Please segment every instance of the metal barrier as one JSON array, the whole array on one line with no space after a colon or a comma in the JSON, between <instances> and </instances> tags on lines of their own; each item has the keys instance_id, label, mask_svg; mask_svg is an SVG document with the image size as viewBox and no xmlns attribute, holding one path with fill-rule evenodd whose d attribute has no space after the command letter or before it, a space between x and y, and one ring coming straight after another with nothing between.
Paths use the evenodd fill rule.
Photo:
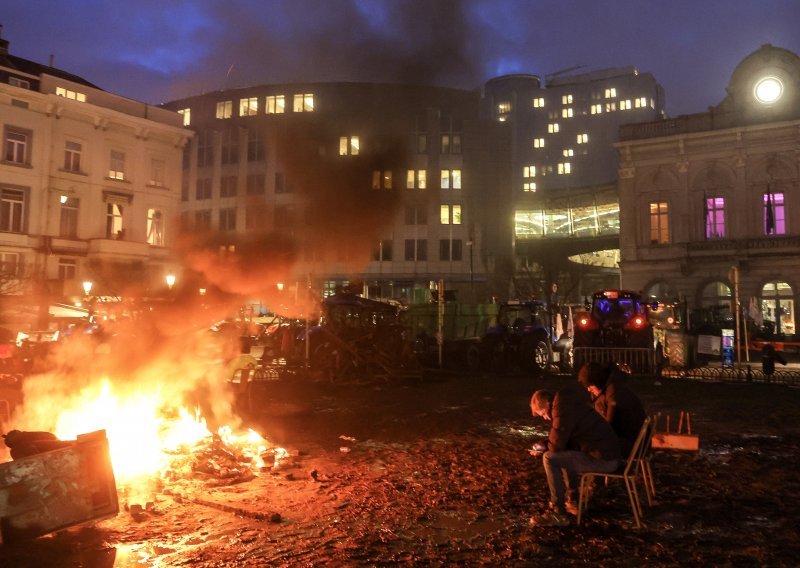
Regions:
<instances>
[{"instance_id":1,"label":"metal barrier","mask_svg":"<svg viewBox=\"0 0 800 568\"><path fill-rule=\"evenodd\" d=\"M746 366L741 368L729 367L698 367L694 368L674 367L665 367L660 375L665 378L697 380L701 381L753 383L768 384L779 384L791 386L800 386L800 369L784 370L777 370L771 375L764 374L762 369Z\"/></svg>"},{"instance_id":2,"label":"metal barrier","mask_svg":"<svg viewBox=\"0 0 800 568\"><path fill-rule=\"evenodd\" d=\"M579 370L583 364L592 362L605 364L613 362L637 375L656 373L655 350L648 348L625 348L603 347L573 347L574 370Z\"/></svg>"}]
</instances>

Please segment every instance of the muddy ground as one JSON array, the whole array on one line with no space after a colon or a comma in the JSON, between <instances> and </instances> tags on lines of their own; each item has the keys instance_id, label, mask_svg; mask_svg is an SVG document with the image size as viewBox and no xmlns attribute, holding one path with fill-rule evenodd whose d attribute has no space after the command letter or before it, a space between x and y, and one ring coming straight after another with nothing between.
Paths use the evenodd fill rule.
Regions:
<instances>
[{"instance_id":1,"label":"muddy ground","mask_svg":"<svg viewBox=\"0 0 800 568\"><path fill-rule=\"evenodd\" d=\"M274 442L288 448L293 456L250 482L216 488L202 479L168 483L155 497L155 508L135 519L128 511L102 523L0 548L0 566L338 566L398 564L519 566L523 565L692 566L797 566L800 562L800 535L797 520L800 503L800 390L777 385L705 384L667 380L638 379L633 383L651 413L692 411L692 426L702 442L699 453L657 453L654 462L657 503L645 509L646 528L635 530L625 492L613 485L594 499L584 527L531 528L527 520L547 502L547 487L541 464L525 451L546 429L545 424L530 417L528 399L535 388L558 387L570 378L472 377L449 376L378 384L334 386L295 380L273 382L250 423Z\"/></svg>"}]
</instances>

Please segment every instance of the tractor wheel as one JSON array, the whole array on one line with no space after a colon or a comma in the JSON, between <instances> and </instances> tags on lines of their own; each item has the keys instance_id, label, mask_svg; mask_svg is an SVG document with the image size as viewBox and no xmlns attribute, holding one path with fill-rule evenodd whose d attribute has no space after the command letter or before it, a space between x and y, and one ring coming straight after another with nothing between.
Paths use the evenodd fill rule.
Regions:
<instances>
[{"instance_id":1,"label":"tractor wheel","mask_svg":"<svg viewBox=\"0 0 800 568\"><path fill-rule=\"evenodd\" d=\"M525 338L521 347L523 360L529 362L531 369L536 376L549 372L552 361L552 350L547 337L539 336L534 336Z\"/></svg>"}]
</instances>

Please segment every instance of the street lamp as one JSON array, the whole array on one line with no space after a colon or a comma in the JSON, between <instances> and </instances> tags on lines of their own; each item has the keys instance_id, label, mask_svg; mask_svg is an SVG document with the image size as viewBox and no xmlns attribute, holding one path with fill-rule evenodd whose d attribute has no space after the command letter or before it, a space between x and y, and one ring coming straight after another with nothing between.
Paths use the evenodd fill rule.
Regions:
<instances>
[{"instance_id":1,"label":"street lamp","mask_svg":"<svg viewBox=\"0 0 800 568\"><path fill-rule=\"evenodd\" d=\"M168 274L165 278L166 284L171 291L176 281L176 277L172 274Z\"/></svg>"},{"instance_id":2,"label":"street lamp","mask_svg":"<svg viewBox=\"0 0 800 568\"><path fill-rule=\"evenodd\" d=\"M84 300L87 306L87 318L90 322L92 321L93 313L92 299L90 295L93 287L93 282L87 280L82 283L83 291L84 289L85 296Z\"/></svg>"}]
</instances>

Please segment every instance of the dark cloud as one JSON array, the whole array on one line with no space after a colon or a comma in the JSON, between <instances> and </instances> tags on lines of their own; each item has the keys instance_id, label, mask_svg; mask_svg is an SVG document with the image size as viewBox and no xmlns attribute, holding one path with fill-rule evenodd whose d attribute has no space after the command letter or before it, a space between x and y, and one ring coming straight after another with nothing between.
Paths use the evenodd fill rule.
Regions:
<instances>
[{"instance_id":1,"label":"dark cloud","mask_svg":"<svg viewBox=\"0 0 800 568\"><path fill-rule=\"evenodd\" d=\"M740 60L766 42L800 53L800 3L796 0L721 0L660 2L575 0L239 0L224 2L213 0L148 0L126 1L80 0L56 3L46 0L4 0L1 24L15 54L45 63L52 52L58 65L112 91L149 102L158 102L228 87L275 82L314 81L378 81L434 84L472 89L499 73L520 72L542 75L577 64L589 69L630 65L652 73L665 86L670 113L699 112L723 99L728 78Z\"/></svg>"}]
</instances>

